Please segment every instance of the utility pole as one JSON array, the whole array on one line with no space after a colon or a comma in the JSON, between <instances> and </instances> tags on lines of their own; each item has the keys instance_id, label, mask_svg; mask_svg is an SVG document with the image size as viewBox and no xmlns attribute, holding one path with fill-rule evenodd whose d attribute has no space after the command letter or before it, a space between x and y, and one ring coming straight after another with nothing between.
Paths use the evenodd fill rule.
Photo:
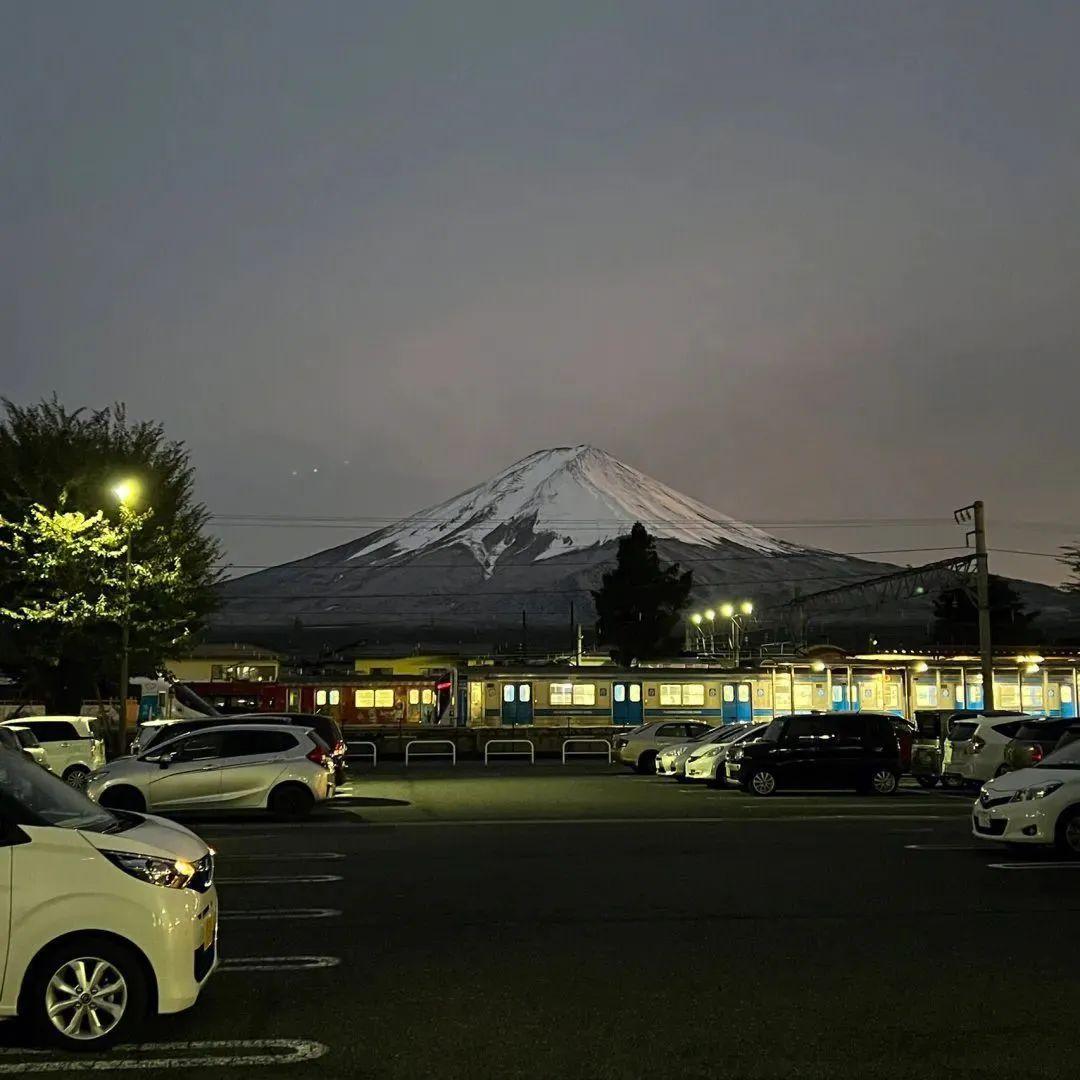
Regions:
<instances>
[{"instance_id":1,"label":"utility pole","mask_svg":"<svg viewBox=\"0 0 1080 1080\"><path fill-rule=\"evenodd\" d=\"M957 511L954 516L957 523L972 521L973 529L966 534L968 542L974 540L976 563L976 592L978 611L978 627L983 689L983 709L988 711L994 709L993 666L989 593L989 576L984 504L980 499L972 504Z\"/></svg>"}]
</instances>

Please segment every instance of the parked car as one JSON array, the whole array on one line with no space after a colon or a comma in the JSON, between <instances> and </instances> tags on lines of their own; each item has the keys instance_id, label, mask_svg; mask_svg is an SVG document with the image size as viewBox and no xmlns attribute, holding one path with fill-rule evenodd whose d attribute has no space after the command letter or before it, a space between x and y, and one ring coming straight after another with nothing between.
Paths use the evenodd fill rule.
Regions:
<instances>
[{"instance_id":1,"label":"parked car","mask_svg":"<svg viewBox=\"0 0 1080 1080\"><path fill-rule=\"evenodd\" d=\"M213 883L213 856L208 846L186 829L166 821L107 811L18 754L0 749L0 923L0 1017L20 1017L41 1037L66 1050L99 1050L124 1039L139 1043L146 1013L176 1013L193 1005L217 962L217 898Z\"/></svg>"},{"instance_id":2,"label":"parked car","mask_svg":"<svg viewBox=\"0 0 1080 1080\"><path fill-rule=\"evenodd\" d=\"M618 760L642 773L654 773L658 751L675 742L682 742L702 734L711 728L706 722L677 720L679 721L656 721L645 724L623 735L616 737L614 749Z\"/></svg>"},{"instance_id":3,"label":"parked car","mask_svg":"<svg viewBox=\"0 0 1080 1080\"><path fill-rule=\"evenodd\" d=\"M1041 718L1023 724L1004 748L1002 765L999 770L1000 774L1034 766L1055 749L1060 738L1070 727L1075 725L1075 720L1056 718Z\"/></svg>"},{"instance_id":4,"label":"parked car","mask_svg":"<svg viewBox=\"0 0 1080 1080\"><path fill-rule=\"evenodd\" d=\"M72 787L83 789L91 773L105 764L105 745L97 730L95 718L79 716L34 716L2 721L2 726L26 727L35 735L47 755L49 769Z\"/></svg>"},{"instance_id":5,"label":"parked car","mask_svg":"<svg viewBox=\"0 0 1080 1080\"><path fill-rule=\"evenodd\" d=\"M723 742L735 737L745 726L744 724L730 724L708 728L698 735L687 740L670 744L662 748L657 754L655 770L658 775L673 776L678 779L685 779L685 763L690 754L701 747L719 742Z\"/></svg>"},{"instance_id":6,"label":"parked car","mask_svg":"<svg viewBox=\"0 0 1080 1080\"><path fill-rule=\"evenodd\" d=\"M732 750L736 747L760 737L768 727L767 723L742 725L731 739L694 749L686 760L685 767L686 778L690 781L707 781L721 784L726 783L725 767Z\"/></svg>"},{"instance_id":7,"label":"parked car","mask_svg":"<svg viewBox=\"0 0 1080 1080\"><path fill-rule=\"evenodd\" d=\"M227 716L166 719L148 721L139 727L131 748L131 754L138 756L164 740L174 738L181 734L225 725L244 724L282 724L315 730L329 748L334 762L336 786L343 783L347 767L346 762L347 746L340 726L334 718L320 714L280 713L250 713Z\"/></svg>"},{"instance_id":8,"label":"parked car","mask_svg":"<svg viewBox=\"0 0 1080 1080\"><path fill-rule=\"evenodd\" d=\"M48 768L48 761L47 754L33 733L27 728L19 726L11 725L0 728L0 745L21 754L43 768Z\"/></svg>"},{"instance_id":9,"label":"parked car","mask_svg":"<svg viewBox=\"0 0 1080 1080\"><path fill-rule=\"evenodd\" d=\"M214 808L264 808L291 818L308 814L316 804L332 797L335 789L333 762L326 744L316 732L289 725L244 723L215 726L159 742L139 756L117 759L91 777L86 789L90 797L106 807L132 811L167 811Z\"/></svg>"},{"instance_id":10,"label":"parked car","mask_svg":"<svg viewBox=\"0 0 1080 1080\"><path fill-rule=\"evenodd\" d=\"M942 765L942 783L946 786L956 787L981 783L1005 771L1004 758L1005 747L1023 725L1036 719L1023 713L981 713L968 717L959 718L953 723L945 741Z\"/></svg>"},{"instance_id":11,"label":"parked car","mask_svg":"<svg viewBox=\"0 0 1080 1080\"><path fill-rule=\"evenodd\" d=\"M1080 858L1080 741L1076 740L1049 754L1035 766L1004 774L983 784L972 811L972 832L978 838L1013 844L1054 845L1065 855Z\"/></svg>"},{"instance_id":12,"label":"parked car","mask_svg":"<svg viewBox=\"0 0 1080 1080\"><path fill-rule=\"evenodd\" d=\"M1074 720L1070 726L1066 728L1059 738L1054 748L1056 751L1073 742L1080 740L1080 724Z\"/></svg>"},{"instance_id":13,"label":"parked car","mask_svg":"<svg viewBox=\"0 0 1080 1080\"><path fill-rule=\"evenodd\" d=\"M893 716L873 713L839 713L801 714L776 718L759 738L732 748L725 769L727 779L758 796L767 796L786 788L848 787L884 795L897 791L902 768L900 747Z\"/></svg>"}]
</instances>

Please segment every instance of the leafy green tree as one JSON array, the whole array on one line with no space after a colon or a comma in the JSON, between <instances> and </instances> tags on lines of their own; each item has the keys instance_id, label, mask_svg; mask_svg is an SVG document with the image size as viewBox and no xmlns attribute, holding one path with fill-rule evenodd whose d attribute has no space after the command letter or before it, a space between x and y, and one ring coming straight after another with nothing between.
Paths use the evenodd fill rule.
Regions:
<instances>
[{"instance_id":1,"label":"leafy green tree","mask_svg":"<svg viewBox=\"0 0 1080 1080\"><path fill-rule=\"evenodd\" d=\"M598 617L597 630L600 641L610 646L613 659L622 664L665 655L677 650L681 614L688 603L692 586L692 571L681 573L678 564L662 565L655 548L655 540L640 523L635 523L629 535L619 539L615 568L603 575L601 588L592 593Z\"/></svg>"},{"instance_id":2,"label":"leafy green tree","mask_svg":"<svg viewBox=\"0 0 1080 1080\"><path fill-rule=\"evenodd\" d=\"M77 711L84 699L115 694L119 675L121 626L125 616L129 618L131 675L154 673L166 657L183 655L215 606L220 548L205 532L208 511L193 499L193 471L183 444L167 440L159 423L129 421L121 404L100 411L67 410L54 399L24 408L4 399L0 437L0 666L53 711ZM119 479L135 479L139 493L132 510L120 504L111 491ZM130 572L127 565L129 539L131 547Z\"/></svg>"},{"instance_id":3,"label":"leafy green tree","mask_svg":"<svg viewBox=\"0 0 1080 1080\"><path fill-rule=\"evenodd\" d=\"M936 644L978 647L978 605L973 590L957 586L943 589L934 600L933 608L934 616L933 636ZM1029 626L1038 617L1038 612L1029 612L1023 599L1007 579L990 574L989 583L989 597L991 624L991 638L994 644L1027 644Z\"/></svg>"},{"instance_id":4,"label":"leafy green tree","mask_svg":"<svg viewBox=\"0 0 1080 1080\"><path fill-rule=\"evenodd\" d=\"M1069 592L1080 592L1080 546L1076 545L1062 547L1063 555L1058 560L1070 570L1072 577L1063 584L1062 588Z\"/></svg>"}]
</instances>

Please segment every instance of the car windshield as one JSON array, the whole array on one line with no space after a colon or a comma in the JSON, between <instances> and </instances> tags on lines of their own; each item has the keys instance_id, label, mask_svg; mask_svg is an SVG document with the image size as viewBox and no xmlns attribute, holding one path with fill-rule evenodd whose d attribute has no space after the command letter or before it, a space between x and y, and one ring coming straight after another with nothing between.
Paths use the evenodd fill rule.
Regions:
<instances>
[{"instance_id":1,"label":"car windshield","mask_svg":"<svg viewBox=\"0 0 1080 1080\"><path fill-rule=\"evenodd\" d=\"M1080 770L1080 741L1074 741L1049 753L1036 767L1047 769L1063 769Z\"/></svg>"},{"instance_id":2,"label":"car windshield","mask_svg":"<svg viewBox=\"0 0 1080 1080\"><path fill-rule=\"evenodd\" d=\"M687 741L690 742L699 742L707 738L723 731L722 725L718 727L710 727L705 729L690 736Z\"/></svg>"},{"instance_id":3,"label":"car windshield","mask_svg":"<svg viewBox=\"0 0 1080 1080\"><path fill-rule=\"evenodd\" d=\"M0 751L0 816L19 824L57 827L98 832L118 832L127 826L124 820L92 802L88 798L36 764L12 753Z\"/></svg>"},{"instance_id":4,"label":"car windshield","mask_svg":"<svg viewBox=\"0 0 1080 1080\"><path fill-rule=\"evenodd\" d=\"M36 736L28 729L22 728L14 729L15 736L23 747L32 748L40 745Z\"/></svg>"},{"instance_id":5,"label":"car windshield","mask_svg":"<svg viewBox=\"0 0 1080 1080\"><path fill-rule=\"evenodd\" d=\"M761 734L761 739L773 742L779 742L785 726L785 721L781 720L772 720Z\"/></svg>"},{"instance_id":6,"label":"car windshield","mask_svg":"<svg viewBox=\"0 0 1080 1080\"><path fill-rule=\"evenodd\" d=\"M716 730L721 732L715 741L722 743L730 741L735 739L745 731L745 725L741 724L729 725L725 728Z\"/></svg>"}]
</instances>

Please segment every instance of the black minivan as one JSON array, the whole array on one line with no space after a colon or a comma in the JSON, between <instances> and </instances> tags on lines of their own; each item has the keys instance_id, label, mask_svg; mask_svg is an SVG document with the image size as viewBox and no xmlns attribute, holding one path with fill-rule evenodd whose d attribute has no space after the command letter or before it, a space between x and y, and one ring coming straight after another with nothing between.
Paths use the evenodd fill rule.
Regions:
<instances>
[{"instance_id":1,"label":"black minivan","mask_svg":"<svg viewBox=\"0 0 1080 1080\"><path fill-rule=\"evenodd\" d=\"M733 749L727 765L727 778L756 795L767 796L786 788L853 788L859 791L887 795L896 792L902 770L901 750L893 715L866 712L852 713L837 712L825 714L801 714L776 718L757 740Z\"/></svg>"}]
</instances>

